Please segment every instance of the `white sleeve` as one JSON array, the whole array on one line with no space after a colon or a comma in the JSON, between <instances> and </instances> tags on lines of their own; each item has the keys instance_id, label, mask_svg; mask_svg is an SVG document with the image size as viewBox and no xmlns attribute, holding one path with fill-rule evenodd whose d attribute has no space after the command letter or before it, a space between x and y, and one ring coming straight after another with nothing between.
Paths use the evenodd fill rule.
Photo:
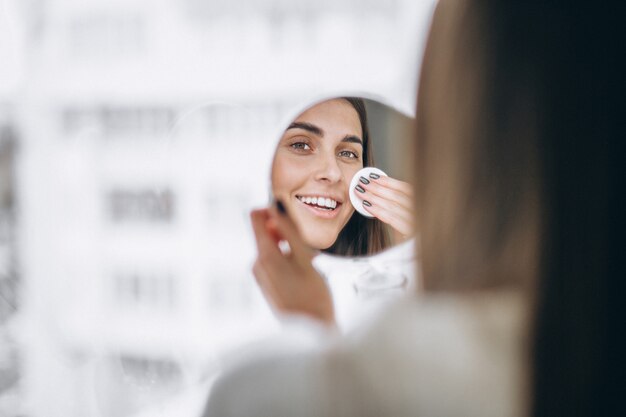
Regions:
<instances>
[{"instance_id":1,"label":"white sleeve","mask_svg":"<svg viewBox=\"0 0 626 417\"><path fill-rule=\"evenodd\" d=\"M325 374L319 353L300 354L286 356L261 358L241 365L225 372L212 387L203 417L236 417L251 416L264 417L319 416L327 414L328 401L325 397Z\"/></svg>"}]
</instances>

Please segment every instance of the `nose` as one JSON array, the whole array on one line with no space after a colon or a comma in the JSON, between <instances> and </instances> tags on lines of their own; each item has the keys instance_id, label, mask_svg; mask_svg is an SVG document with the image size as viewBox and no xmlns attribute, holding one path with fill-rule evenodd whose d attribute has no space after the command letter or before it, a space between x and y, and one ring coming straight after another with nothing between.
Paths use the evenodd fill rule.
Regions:
<instances>
[{"instance_id":1,"label":"nose","mask_svg":"<svg viewBox=\"0 0 626 417\"><path fill-rule=\"evenodd\" d=\"M338 162L334 154L330 155L320 156L319 164L319 168L316 173L315 179L319 181L324 181L328 182L333 183L339 182L342 178L343 174L338 164Z\"/></svg>"}]
</instances>

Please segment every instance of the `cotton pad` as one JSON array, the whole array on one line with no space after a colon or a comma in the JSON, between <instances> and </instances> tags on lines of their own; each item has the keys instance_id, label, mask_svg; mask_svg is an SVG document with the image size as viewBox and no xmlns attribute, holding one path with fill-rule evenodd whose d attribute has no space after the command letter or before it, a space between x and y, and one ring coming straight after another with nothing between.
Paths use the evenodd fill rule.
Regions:
<instances>
[{"instance_id":1,"label":"cotton pad","mask_svg":"<svg viewBox=\"0 0 626 417\"><path fill-rule=\"evenodd\" d=\"M373 218L374 216L368 212L366 210L362 203L364 201L358 197L359 194L367 199L367 193L363 194L359 193L355 188L360 183L359 178L362 176L371 181L373 180L369 176L372 172L381 176L386 176L388 175L378 168L372 167L365 167L357 172L352 179L350 184L349 191L349 195L351 203L358 213L368 218Z\"/></svg>"}]
</instances>

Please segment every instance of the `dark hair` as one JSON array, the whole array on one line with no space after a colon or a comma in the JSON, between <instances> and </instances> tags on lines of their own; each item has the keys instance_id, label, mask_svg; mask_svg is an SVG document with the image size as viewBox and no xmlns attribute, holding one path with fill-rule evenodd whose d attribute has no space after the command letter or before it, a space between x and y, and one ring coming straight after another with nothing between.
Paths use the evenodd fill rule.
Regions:
<instances>
[{"instance_id":1,"label":"dark hair","mask_svg":"<svg viewBox=\"0 0 626 417\"><path fill-rule=\"evenodd\" d=\"M581 7L574 1L565 6L558 3L532 1L518 2L440 0L424 59L418 100L416 181L418 228L420 232L423 281L426 291L447 291L514 288L531 290L534 309L531 327L529 413L534 416L626 415L623 392L625 347L621 337L624 314L624 274L617 271L618 247L610 245L609 233L617 233L608 213L619 188L610 182L612 169L616 167L617 152L611 152L623 136L617 130L618 117L609 113L621 107L617 97L618 72L606 60L621 55L618 39L607 35L606 29L621 26L602 13L602 6Z\"/></svg>"},{"instance_id":2,"label":"dark hair","mask_svg":"<svg viewBox=\"0 0 626 417\"><path fill-rule=\"evenodd\" d=\"M369 219L361 215L355 211L347 223L341 231L333 245L323 251L326 253L350 256L357 256L373 254L381 251L390 245L390 237L386 225L376 218ZM371 144L365 104L363 98L349 97L341 97L351 104L358 114L363 134L363 163L365 167L374 165L374 159Z\"/></svg>"}]
</instances>

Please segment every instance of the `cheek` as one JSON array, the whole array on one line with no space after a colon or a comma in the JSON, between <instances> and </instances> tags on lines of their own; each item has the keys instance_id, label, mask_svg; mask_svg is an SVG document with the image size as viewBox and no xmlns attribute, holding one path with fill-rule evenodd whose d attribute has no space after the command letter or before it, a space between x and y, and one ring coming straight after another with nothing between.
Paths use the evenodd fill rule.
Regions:
<instances>
[{"instance_id":1,"label":"cheek","mask_svg":"<svg viewBox=\"0 0 626 417\"><path fill-rule=\"evenodd\" d=\"M346 185L346 187L349 187L349 185L352 179L357 172L363 168L363 164L361 163L359 164L358 164L347 166L343 169L343 174L345 179Z\"/></svg>"},{"instance_id":2,"label":"cheek","mask_svg":"<svg viewBox=\"0 0 626 417\"><path fill-rule=\"evenodd\" d=\"M341 227L342 230L355 212L355 210L350 202L349 201L346 203L349 209L346 209L346 214L345 214L343 223Z\"/></svg>"},{"instance_id":3,"label":"cheek","mask_svg":"<svg viewBox=\"0 0 626 417\"><path fill-rule=\"evenodd\" d=\"M272 191L274 195L279 196L289 194L303 185L308 178L306 166L302 161L297 161L287 156L277 154L273 163L271 180L272 186Z\"/></svg>"}]
</instances>

